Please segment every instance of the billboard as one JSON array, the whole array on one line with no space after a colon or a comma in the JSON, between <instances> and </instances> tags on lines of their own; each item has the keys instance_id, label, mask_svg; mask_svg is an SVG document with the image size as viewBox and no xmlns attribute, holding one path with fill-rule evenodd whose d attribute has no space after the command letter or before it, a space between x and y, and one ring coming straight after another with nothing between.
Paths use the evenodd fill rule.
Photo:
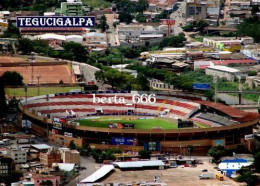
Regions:
<instances>
[{"instance_id":1,"label":"billboard","mask_svg":"<svg viewBox=\"0 0 260 186\"><path fill-rule=\"evenodd\" d=\"M254 134L247 134L249 135L245 135L245 140L249 140L254 139Z\"/></svg>"},{"instance_id":2,"label":"billboard","mask_svg":"<svg viewBox=\"0 0 260 186\"><path fill-rule=\"evenodd\" d=\"M72 133L64 132L64 136L71 137L73 137L73 134Z\"/></svg>"},{"instance_id":3,"label":"billboard","mask_svg":"<svg viewBox=\"0 0 260 186\"><path fill-rule=\"evenodd\" d=\"M32 27L36 28L45 27L94 27L95 25L95 17L93 16L65 16L50 16L52 17L44 16L18 16L16 20L17 20L17 27Z\"/></svg>"},{"instance_id":4,"label":"billboard","mask_svg":"<svg viewBox=\"0 0 260 186\"><path fill-rule=\"evenodd\" d=\"M60 123L60 119L58 118L53 118L53 128L56 129L62 130L62 124Z\"/></svg>"},{"instance_id":5,"label":"billboard","mask_svg":"<svg viewBox=\"0 0 260 186\"><path fill-rule=\"evenodd\" d=\"M204 90L210 90L211 88L210 84L206 83L193 83L193 89Z\"/></svg>"},{"instance_id":6,"label":"billboard","mask_svg":"<svg viewBox=\"0 0 260 186\"><path fill-rule=\"evenodd\" d=\"M112 137L111 142L112 145L137 145L137 140L136 138L128 137Z\"/></svg>"}]
</instances>

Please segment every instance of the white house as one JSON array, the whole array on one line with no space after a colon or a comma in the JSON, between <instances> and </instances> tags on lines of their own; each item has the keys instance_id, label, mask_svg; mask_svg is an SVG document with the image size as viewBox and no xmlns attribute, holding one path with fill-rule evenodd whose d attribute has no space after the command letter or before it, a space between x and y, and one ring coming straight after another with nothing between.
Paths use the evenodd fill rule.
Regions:
<instances>
[{"instance_id":1,"label":"white house","mask_svg":"<svg viewBox=\"0 0 260 186\"><path fill-rule=\"evenodd\" d=\"M245 159L230 159L232 160L227 159L225 160L224 160L218 165L220 166L218 166L221 171L226 172L227 176L229 176L229 177L234 173L239 170L243 167L246 167L251 165L252 163Z\"/></svg>"}]
</instances>

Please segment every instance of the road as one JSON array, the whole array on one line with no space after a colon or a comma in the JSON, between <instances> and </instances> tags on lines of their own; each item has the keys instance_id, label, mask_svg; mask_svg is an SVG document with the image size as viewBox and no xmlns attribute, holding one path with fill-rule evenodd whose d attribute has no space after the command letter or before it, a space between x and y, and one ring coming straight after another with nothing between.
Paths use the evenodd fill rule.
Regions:
<instances>
[{"instance_id":1,"label":"road","mask_svg":"<svg viewBox=\"0 0 260 186\"><path fill-rule=\"evenodd\" d=\"M175 25L173 27L174 34L176 35L184 31L182 29L179 25L180 25L181 22L183 26L184 25L186 24L186 20L185 16L183 19L182 14L184 13L185 15L186 9L186 2L179 2L179 8L170 15L170 18L175 20Z\"/></svg>"},{"instance_id":2,"label":"road","mask_svg":"<svg viewBox=\"0 0 260 186\"><path fill-rule=\"evenodd\" d=\"M80 160L80 165L81 167L85 167L87 169L85 169L81 171L80 170L80 175L73 180L69 182L69 183L65 185L67 186L75 186L76 184L77 183L89 176L93 173L100 167L99 165L95 163L94 159L91 157L82 157L81 155Z\"/></svg>"}]
</instances>

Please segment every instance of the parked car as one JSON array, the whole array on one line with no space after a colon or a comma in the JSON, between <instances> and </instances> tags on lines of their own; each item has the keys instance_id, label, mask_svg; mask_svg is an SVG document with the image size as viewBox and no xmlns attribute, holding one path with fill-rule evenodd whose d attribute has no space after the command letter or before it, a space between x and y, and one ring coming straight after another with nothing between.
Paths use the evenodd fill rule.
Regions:
<instances>
[{"instance_id":1,"label":"parked car","mask_svg":"<svg viewBox=\"0 0 260 186\"><path fill-rule=\"evenodd\" d=\"M203 169L202 172L207 172L208 170L207 169Z\"/></svg>"}]
</instances>

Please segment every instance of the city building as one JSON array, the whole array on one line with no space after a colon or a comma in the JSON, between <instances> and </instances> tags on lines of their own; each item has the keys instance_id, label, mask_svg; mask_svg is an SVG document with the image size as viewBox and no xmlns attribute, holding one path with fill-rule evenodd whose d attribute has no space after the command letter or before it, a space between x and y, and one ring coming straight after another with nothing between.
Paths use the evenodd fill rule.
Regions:
<instances>
[{"instance_id":1,"label":"city building","mask_svg":"<svg viewBox=\"0 0 260 186\"><path fill-rule=\"evenodd\" d=\"M49 150L51 151L49 151L45 153L40 153L40 162L47 167L51 167L53 163L60 163L61 161L61 155L59 151Z\"/></svg>"},{"instance_id":2,"label":"city building","mask_svg":"<svg viewBox=\"0 0 260 186\"><path fill-rule=\"evenodd\" d=\"M118 36L120 42L128 41L126 42L135 41L145 40L149 39L160 38L166 35L167 31L166 27L165 25L157 26L159 27L147 26L138 24L134 24L130 25L117 25L116 32Z\"/></svg>"},{"instance_id":3,"label":"city building","mask_svg":"<svg viewBox=\"0 0 260 186\"><path fill-rule=\"evenodd\" d=\"M207 15L207 1L195 0L188 0L186 4L186 17L189 18L197 19L199 20L206 19Z\"/></svg>"},{"instance_id":4,"label":"city building","mask_svg":"<svg viewBox=\"0 0 260 186\"><path fill-rule=\"evenodd\" d=\"M227 160L223 160L218 166L220 170L224 172L227 176L231 177L232 174L237 173L235 172L241 169L241 167L246 167L251 165L252 163L245 159L225 159Z\"/></svg>"},{"instance_id":5,"label":"city building","mask_svg":"<svg viewBox=\"0 0 260 186\"><path fill-rule=\"evenodd\" d=\"M1 156L0 159L0 175L5 176L9 175L15 170L15 166L14 161L13 159L9 157L5 157Z\"/></svg>"},{"instance_id":6,"label":"city building","mask_svg":"<svg viewBox=\"0 0 260 186\"><path fill-rule=\"evenodd\" d=\"M61 177L52 175L48 175L36 174L38 175L33 175L31 178L31 182L35 183L34 184L34 186L40 186L44 184L42 183L48 180L52 182L52 186L59 186L60 184L60 178Z\"/></svg>"},{"instance_id":7,"label":"city building","mask_svg":"<svg viewBox=\"0 0 260 186\"><path fill-rule=\"evenodd\" d=\"M26 150L20 148L16 148L14 149L12 148L8 150L8 154L14 161L14 163L26 163L27 161L27 154Z\"/></svg>"},{"instance_id":8,"label":"city building","mask_svg":"<svg viewBox=\"0 0 260 186\"><path fill-rule=\"evenodd\" d=\"M79 0L67 0L67 2L63 2L61 3L61 7L60 9L56 9L55 12L55 13L64 15L65 16L82 16L83 14L83 9L82 5L83 5L81 1Z\"/></svg>"},{"instance_id":9,"label":"city building","mask_svg":"<svg viewBox=\"0 0 260 186\"><path fill-rule=\"evenodd\" d=\"M80 153L76 150L71 150L68 148L60 148L61 159L63 163L74 163L79 165L80 161Z\"/></svg>"},{"instance_id":10,"label":"city building","mask_svg":"<svg viewBox=\"0 0 260 186\"><path fill-rule=\"evenodd\" d=\"M244 77L242 76L244 76L239 70L232 68L224 66L210 66L206 67L206 74L209 75L216 76L220 78L225 78L229 81L234 81L236 77L241 77L243 79Z\"/></svg>"},{"instance_id":11,"label":"city building","mask_svg":"<svg viewBox=\"0 0 260 186\"><path fill-rule=\"evenodd\" d=\"M81 43L85 46L94 47L107 47L107 38L106 34L102 33L95 32L91 32L89 33L83 34L83 43Z\"/></svg>"},{"instance_id":12,"label":"city building","mask_svg":"<svg viewBox=\"0 0 260 186\"><path fill-rule=\"evenodd\" d=\"M77 27L71 28L73 27L43 27L39 28L35 27L36 28L30 27L26 28L20 28L20 31L21 35L33 35L31 36L37 35L48 34L46 33L52 34L69 35L81 35L88 32L90 30L87 28Z\"/></svg>"}]
</instances>

